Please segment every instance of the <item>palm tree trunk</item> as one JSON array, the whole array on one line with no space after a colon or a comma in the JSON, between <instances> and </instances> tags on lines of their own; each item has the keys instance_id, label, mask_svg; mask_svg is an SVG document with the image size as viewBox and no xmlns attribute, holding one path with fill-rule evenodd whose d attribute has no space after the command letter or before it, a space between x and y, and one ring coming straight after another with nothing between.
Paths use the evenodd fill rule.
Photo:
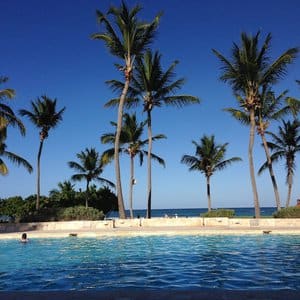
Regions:
<instances>
[{"instance_id":1,"label":"palm tree trunk","mask_svg":"<svg viewBox=\"0 0 300 300\"><path fill-rule=\"evenodd\" d=\"M207 181L207 190L208 206L208 212L212 211L211 210L211 202L210 187L210 177L208 177L210 176L206 177Z\"/></svg>"},{"instance_id":2,"label":"palm tree trunk","mask_svg":"<svg viewBox=\"0 0 300 300\"><path fill-rule=\"evenodd\" d=\"M88 208L88 204L89 192L89 180L87 180L86 188L85 203L86 208Z\"/></svg>"},{"instance_id":3,"label":"palm tree trunk","mask_svg":"<svg viewBox=\"0 0 300 300\"><path fill-rule=\"evenodd\" d=\"M130 186L129 194L129 198L130 216L132 220L133 218L133 193L134 175L134 158L131 154L130 157L130 181L129 188Z\"/></svg>"},{"instance_id":4,"label":"palm tree trunk","mask_svg":"<svg viewBox=\"0 0 300 300\"><path fill-rule=\"evenodd\" d=\"M292 191L292 174L289 170L288 177L288 191L286 203L286 208L288 208L290 204L291 195Z\"/></svg>"},{"instance_id":5,"label":"palm tree trunk","mask_svg":"<svg viewBox=\"0 0 300 300\"><path fill-rule=\"evenodd\" d=\"M148 133L148 153L147 157L148 171L148 177L147 196L147 215L146 217L150 219L151 217L151 206L152 182L152 175L151 164L152 144L152 132L151 111L149 110L147 111L148 119L147 117Z\"/></svg>"},{"instance_id":6,"label":"palm tree trunk","mask_svg":"<svg viewBox=\"0 0 300 300\"><path fill-rule=\"evenodd\" d=\"M281 209L280 198L278 190L278 188L275 176L272 165L269 149L264 133L261 133L261 137L262 139L265 152L266 155L269 172L271 179L274 191L277 210L278 211Z\"/></svg>"},{"instance_id":7,"label":"palm tree trunk","mask_svg":"<svg viewBox=\"0 0 300 300\"><path fill-rule=\"evenodd\" d=\"M125 82L123 90L121 95L120 98L118 109L117 129L116 133L114 149L115 172L116 174L116 187L117 191L118 205L119 215L120 219L125 219L126 217L124 205L123 195L122 191L121 176L120 168L119 153L120 136L122 127L123 111L124 104L130 81L129 77L127 75Z\"/></svg>"},{"instance_id":8,"label":"palm tree trunk","mask_svg":"<svg viewBox=\"0 0 300 300\"><path fill-rule=\"evenodd\" d=\"M40 204L40 161L43 145L43 139L41 139L37 158L37 191L36 206L36 210L39 210Z\"/></svg>"},{"instance_id":9,"label":"palm tree trunk","mask_svg":"<svg viewBox=\"0 0 300 300\"><path fill-rule=\"evenodd\" d=\"M255 176L254 166L253 157L253 147L254 143L255 127L255 113L254 108L251 108L249 114L250 112L250 134L249 141L248 154L250 173L251 181L253 193L254 200L255 214L255 218L260 218L260 209L258 196L256 183Z\"/></svg>"}]
</instances>

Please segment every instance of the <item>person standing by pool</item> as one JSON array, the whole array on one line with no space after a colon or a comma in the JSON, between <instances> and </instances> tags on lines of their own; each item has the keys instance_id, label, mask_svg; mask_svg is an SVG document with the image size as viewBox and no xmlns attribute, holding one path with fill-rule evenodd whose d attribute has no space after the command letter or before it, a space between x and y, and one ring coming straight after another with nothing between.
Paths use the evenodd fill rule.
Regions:
<instances>
[{"instance_id":1,"label":"person standing by pool","mask_svg":"<svg viewBox=\"0 0 300 300\"><path fill-rule=\"evenodd\" d=\"M23 243L29 242L28 241L27 234L25 233L23 233L21 237L21 240L19 240Z\"/></svg>"}]
</instances>

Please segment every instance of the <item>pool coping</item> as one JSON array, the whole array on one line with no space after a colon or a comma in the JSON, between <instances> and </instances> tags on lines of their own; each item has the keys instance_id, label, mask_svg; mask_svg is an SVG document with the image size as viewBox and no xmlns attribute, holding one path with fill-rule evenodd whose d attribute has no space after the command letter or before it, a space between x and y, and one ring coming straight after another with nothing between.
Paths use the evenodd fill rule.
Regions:
<instances>
[{"instance_id":1,"label":"pool coping","mask_svg":"<svg viewBox=\"0 0 300 300\"><path fill-rule=\"evenodd\" d=\"M282 227L262 227L250 228L246 227L242 228L238 228L216 227L212 226L208 227L196 226L192 227L188 226L179 226L175 227L133 227L115 228L97 229L89 230L85 229L51 230L37 230L27 231L28 238L54 238L77 237L95 238L108 237L119 237L164 235L242 235L259 235L266 234L272 235L276 234L285 235L300 235L300 228ZM0 233L0 239L19 239L23 231L16 232Z\"/></svg>"}]
</instances>

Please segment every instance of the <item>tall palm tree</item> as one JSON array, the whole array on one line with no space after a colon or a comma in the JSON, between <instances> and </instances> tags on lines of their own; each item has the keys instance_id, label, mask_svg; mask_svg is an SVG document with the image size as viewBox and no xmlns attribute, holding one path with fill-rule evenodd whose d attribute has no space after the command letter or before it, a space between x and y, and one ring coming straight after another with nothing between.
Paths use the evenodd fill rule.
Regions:
<instances>
[{"instance_id":1,"label":"tall palm tree","mask_svg":"<svg viewBox=\"0 0 300 300\"><path fill-rule=\"evenodd\" d=\"M45 95L37 98L35 102L31 101L31 110L22 109L19 111L21 115L26 117L40 130L39 134L40 142L37 159L37 190L36 209L39 210L40 198L40 160L44 141L48 136L50 129L54 129L62 121L62 117L65 110L65 107L58 111L56 107L57 100L53 98L53 100Z\"/></svg>"},{"instance_id":2,"label":"tall palm tree","mask_svg":"<svg viewBox=\"0 0 300 300\"><path fill-rule=\"evenodd\" d=\"M148 155L147 159L148 165L148 178L147 201L147 218L151 218L152 174L151 162L152 144L152 110L156 107L160 107L164 105L182 107L189 104L195 104L200 102L198 97L182 94L177 94L177 91L182 88L185 82L184 78L174 79L176 75L174 71L178 63L178 60L173 62L165 72L163 69L161 59L161 55L157 52L153 53L149 50L141 57L137 58L136 62L134 75L128 92L128 98L127 105L130 106L138 103L139 102L143 103L144 110L147 114L148 140ZM109 83L113 89L117 90L122 88L122 83L117 81L109 81ZM117 101L113 100L107 103L107 106L115 105Z\"/></svg>"},{"instance_id":3,"label":"tall palm tree","mask_svg":"<svg viewBox=\"0 0 300 300\"><path fill-rule=\"evenodd\" d=\"M0 157L6 157L7 158L14 163L18 165L22 165L31 173L33 169L29 162L12 152L6 150L7 146L5 143L7 136L7 127L10 126L18 127L19 131L20 131L21 135L25 135L25 127L22 122L15 114L12 108L6 103L5 104L6 100L14 99L15 94L15 90L8 88L0 89ZM0 158L0 174L4 175L8 174L8 169L5 163L2 158ZM6 77L0 76L0 84L6 83L9 79Z\"/></svg>"},{"instance_id":4,"label":"tall palm tree","mask_svg":"<svg viewBox=\"0 0 300 300\"><path fill-rule=\"evenodd\" d=\"M148 143L148 139L142 141L141 139L144 129L146 122L142 122L138 123L136 118L136 114L131 115L127 114L124 114L123 121L122 129L120 137L120 143L121 147L119 149L121 153L123 152L129 155L130 159L130 170L129 193L129 197L130 217L133 218L133 186L135 182L134 175L134 159L138 154L140 161L140 165L142 165L144 155L147 155L147 151L144 151L143 148ZM101 135L101 142L105 144L110 142L110 144L114 143L115 137L115 133L110 133ZM103 152L102 158L104 161L111 160L114 154L114 149L112 148ZM157 161L162 165L165 166L164 160L155 154L151 153L151 158ZM161 139L162 138L166 138L163 134L153 136L153 140ZM111 124L116 127L116 122Z\"/></svg>"},{"instance_id":5,"label":"tall palm tree","mask_svg":"<svg viewBox=\"0 0 300 300\"><path fill-rule=\"evenodd\" d=\"M132 76L133 65L135 58L141 55L145 49L152 41L160 19L160 14L155 17L153 21L149 23L141 22L138 18L138 14L141 10L141 7L137 5L130 10L128 8L123 1L120 7L111 6L106 15L97 9L97 18L100 25L103 24L105 28L104 33L97 33L92 35L93 39L103 40L111 54L123 60L124 66L119 66L119 69L124 72L125 82L119 100L116 138L114 147L116 180L119 211L120 218L126 218L122 190L119 157L119 145L121 130L124 104L129 86ZM108 16L111 16L113 20L109 20Z\"/></svg>"},{"instance_id":6,"label":"tall palm tree","mask_svg":"<svg viewBox=\"0 0 300 300\"><path fill-rule=\"evenodd\" d=\"M261 105L260 95L263 89L271 86L277 83L286 74L287 66L294 61L298 52L298 48L293 48L289 49L279 56L275 61L271 62L270 53L271 34L268 34L261 47L259 42L260 32L258 31L254 36L241 33L241 46L234 43L231 53L231 58L229 59L213 48L213 53L218 57L221 63L222 74L220 77L221 80L230 84L234 92L243 96L243 108L249 112L250 122L250 131L248 151L249 167L254 200L255 214L256 219L260 217L260 208L255 176L253 157L253 148L256 122L255 121L255 112Z\"/></svg>"},{"instance_id":7,"label":"tall palm tree","mask_svg":"<svg viewBox=\"0 0 300 300\"><path fill-rule=\"evenodd\" d=\"M266 131L272 122L273 121L277 121L281 118L287 114L292 113L297 110L297 106L299 106L299 101L293 98L286 96L288 91L286 90L276 97L273 91L269 90L263 90L263 93L260 95L261 103L255 113L256 130L258 135L260 135L265 152L268 166L268 168L272 183L275 197L275 201L278 212L281 208L281 205L279 193L276 179L272 164L271 156L269 148L267 142L265 134ZM243 124L248 125L250 124L250 119L249 112L243 109L227 108L226 107L225 111L229 112L232 116ZM243 107L243 98L237 95L237 99L241 104Z\"/></svg>"},{"instance_id":8,"label":"tall palm tree","mask_svg":"<svg viewBox=\"0 0 300 300\"><path fill-rule=\"evenodd\" d=\"M282 121L282 126L279 126L279 131L278 135L268 132L271 137L273 141L267 143L272 152L271 159L273 163L283 158L285 159L285 163L287 171L287 177L288 191L286 203L286 207L288 207L290 203L292 189L293 179L294 172L296 167L295 160L297 152L300 152L300 131L299 133L300 124L298 120L294 120L293 122L287 121L288 122ZM267 162L265 162L258 171L260 175L267 167Z\"/></svg>"},{"instance_id":9,"label":"tall palm tree","mask_svg":"<svg viewBox=\"0 0 300 300\"><path fill-rule=\"evenodd\" d=\"M93 148L89 148L91 149L86 148L85 151L82 151L76 155L80 162L80 163L73 161L68 162L69 167L73 169L78 172L70 177L74 181L79 181L86 180L86 207L88 207L89 188L89 184L93 181L98 181L107 184L114 188L114 184L110 181L100 176L103 171L104 165L101 161L99 153Z\"/></svg>"},{"instance_id":10,"label":"tall palm tree","mask_svg":"<svg viewBox=\"0 0 300 300\"><path fill-rule=\"evenodd\" d=\"M25 128L22 122L15 114L11 107L4 102L7 100L13 99L15 95L15 91L13 89L7 88L5 89L0 89L0 129L7 128L8 125L15 126L19 129L21 134L25 136ZM0 76L0 84L6 83L9 79L6 77ZM7 134L3 130L2 134Z\"/></svg>"},{"instance_id":11,"label":"tall palm tree","mask_svg":"<svg viewBox=\"0 0 300 300\"><path fill-rule=\"evenodd\" d=\"M200 144L193 140L192 142L196 148L195 156L187 155L183 155L181 162L189 166L189 171L200 171L206 176L208 207L208 211L211 211L211 204L210 183L210 179L213 174L217 171L222 170L234 162L242 160L238 157L233 157L229 159L225 159L228 143L222 144L216 144L214 135L210 136L204 135L200 140Z\"/></svg>"},{"instance_id":12,"label":"tall palm tree","mask_svg":"<svg viewBox=\"0 0 300 300\"><path fill-rule=\"evenodd\" d=\"M1 130L0 128L0 174L4 175L8 175L8 170L7 166L3 160L2 157L4 157L8 159L19 166L21 165L25 167L29 173L31 173L33 169L29 162L23 158L12 152L6 150L7 146L5 143L6 133L6 128L2 128Z\"/></svg>"}]
</instances>

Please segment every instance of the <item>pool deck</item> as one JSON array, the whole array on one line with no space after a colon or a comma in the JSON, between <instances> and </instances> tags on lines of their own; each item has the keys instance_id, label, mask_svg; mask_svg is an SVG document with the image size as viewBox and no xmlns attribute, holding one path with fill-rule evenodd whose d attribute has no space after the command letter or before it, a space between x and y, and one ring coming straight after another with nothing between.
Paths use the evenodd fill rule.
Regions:
<instances>
[{"instance_id":1,"label":"pool deck","mask_svg":"<svg viewBox=\"0 0 300 300\"><path fill-rule=\"evenodd\" d=\"M72 221L52 222L0 224L0 239L19 239L23 231L27 232L28 238L57 238L70 236L99 238L102 237L128 236L170 235L244 235L271 234L300 235L300 219L277 219L271 218L267 219L235 218L202 218L198 217L194 218L182 218L164 218L142 219L127 219L123 220L119 219L98 221Z\"/></svg>"},{"instance_id":2,"label":"pool deck","mask_svg":"<svg viewBox=\"0 0 300 300\"><path fill-rule=\"evenodd\" d=\"M109 237L132 236L174 235L252 235L271 234L294 235L300 235L300 227L277 227L241 228L213 227L215 226L205 227L175 226L173 227L131 227L115 228L95 229L91 230L81 229L68 230L64 229L58 230L38 230L26 231L28 238L49 238L78 237L85 237L94 238ZM23 231L19 231L15 232L8 232L0 233L0 239L19 239Z\"/></svg>"}]
</instances>

